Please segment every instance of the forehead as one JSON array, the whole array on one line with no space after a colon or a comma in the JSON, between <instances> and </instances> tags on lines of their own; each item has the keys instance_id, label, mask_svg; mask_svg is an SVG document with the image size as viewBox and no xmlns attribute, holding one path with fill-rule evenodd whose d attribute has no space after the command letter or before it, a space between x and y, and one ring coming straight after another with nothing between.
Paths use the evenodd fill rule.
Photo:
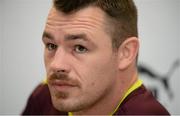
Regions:
<instances>
[{"instance_id":1,"label":"forehead","mask_svg":"<svg viewBox=\"0 0 180 116\"><path fill-rule=\"evenodd\" d=\"M62 12L57 10L53 7L52 7L48 16L47 22L46 24L46 28L47 26L51 28L51 27L59 29L63 29L64 26L66 29L71 28L74 26L81 28L85 27L87 29L101 29L99 30L105 29L106 22L105 19L105 13L101 9L94 6L91 6L80 10L79 11L68 14L66 14Z\"/></svg>"}]
</instances>

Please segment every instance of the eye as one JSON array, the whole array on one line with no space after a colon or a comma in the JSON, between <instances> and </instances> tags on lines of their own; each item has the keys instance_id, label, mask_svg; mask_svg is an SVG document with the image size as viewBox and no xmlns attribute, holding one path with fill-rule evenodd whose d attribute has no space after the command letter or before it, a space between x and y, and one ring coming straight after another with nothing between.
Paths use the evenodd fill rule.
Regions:
<instances>
[{"instance_id":1,"label":"eye","mask_svg":"<svg viewBox=\"0 0 180 116\"><path fill-rule=\"evenodd\" d=\"M57 45L51 43L47 43L46 46L46 48L50 51L55 50L57 47Z\"/></svg>"},{"instance_id":2,"label":"eye","mask_svg":"<svg viewBox=\"0 0 180 116\"><path fill-rule=\"evenodd\" d=\"M74 51L78 53L84 53L88 51L88 49L81 45L75 45Z\"/></svg>"}]
</instances>

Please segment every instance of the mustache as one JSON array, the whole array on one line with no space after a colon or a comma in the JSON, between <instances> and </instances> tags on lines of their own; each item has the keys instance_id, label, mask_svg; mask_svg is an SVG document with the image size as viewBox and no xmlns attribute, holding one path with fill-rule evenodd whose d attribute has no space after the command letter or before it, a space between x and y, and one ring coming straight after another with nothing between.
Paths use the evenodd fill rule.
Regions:
<instances>
[{"instance_id":1,"label":"mustache","mask_svg":"<svg viewBox=\"0 0 180 116\"><path fill-rule=\"evenodd\" d=\"M70 80L68 75L63 73L52 73L49 77L48 75L48 80L62 80L69 81Z\"/></svg>"},{"instance_id":2,"label":"mustache","mask_svg":"<svg viewBox=\"0 0 180 116\"><path fill-rule=\"evenodd\" d=\"M47 81L49 84L50 84L56 81L59 81L72 84L75 85L80 86L80 82L76 79L74 79L66 74L64 73L52 73L52 74L48 76Z\"/></svg>"}]
</instances>

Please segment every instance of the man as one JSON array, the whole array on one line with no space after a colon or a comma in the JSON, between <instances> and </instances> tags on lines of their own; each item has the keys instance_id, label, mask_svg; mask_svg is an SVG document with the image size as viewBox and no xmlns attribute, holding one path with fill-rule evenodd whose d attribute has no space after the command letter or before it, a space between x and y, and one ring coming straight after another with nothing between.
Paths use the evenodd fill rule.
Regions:
<instances>
[{"instance_id":1,"label":"man","mask_svg":"<svg viewBox=\"0 0 180 116\"><path fill-rule=\"evenodd\" d=\"M158 102L155 99L149 91L143 86L141 81L138 78L137 63L137 59L139 44L137 29L137 13L136 8L132 0L54 0L53 5L48 16L42 39L45 46L44 54L45 64L47 75L47 82L38 86L29 98L28 103L22 114L41 114L86 115L103 115L148 114L169 114L167 110Z\"/></svg>"}]
</instances>

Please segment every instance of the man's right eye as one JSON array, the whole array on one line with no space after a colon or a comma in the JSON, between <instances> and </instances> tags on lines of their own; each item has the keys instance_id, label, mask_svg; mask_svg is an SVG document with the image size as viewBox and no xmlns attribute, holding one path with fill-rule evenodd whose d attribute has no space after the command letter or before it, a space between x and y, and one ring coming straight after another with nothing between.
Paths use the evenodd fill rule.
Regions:
<instances>
[{"instance_id":1,"label":"man's right eye","mask_svg":"<svg viewBox=\"0 0 180 116\"><path fill-rule=\"evenodd\" d=\"M51 43L47 43L46 46L46 48L50 51L57 49L57 45Z\"/></svg>"}]
</instances>

